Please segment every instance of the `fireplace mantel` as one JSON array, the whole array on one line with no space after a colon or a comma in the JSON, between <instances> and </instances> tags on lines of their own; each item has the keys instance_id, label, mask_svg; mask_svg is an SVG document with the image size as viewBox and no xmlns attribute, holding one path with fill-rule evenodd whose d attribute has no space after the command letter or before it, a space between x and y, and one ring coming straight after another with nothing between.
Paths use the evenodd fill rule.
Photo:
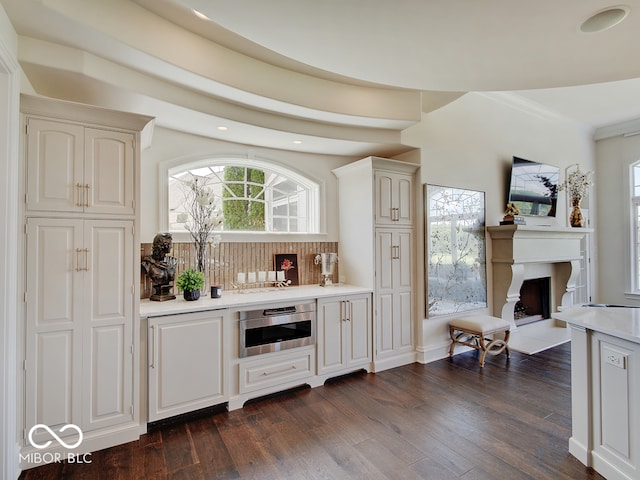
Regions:
<instances>
[{"instance_id":1,"label":"fireplace mantel","mask_svg":"<svg viewBox=\"0 0 640 480\"><path fill-rule=\"evenodd\" d=\"M581 253L581 241L585 235L594 230L583 228L531 226L527 225L502 225L487 227L487 231L491 238L493 274L493 314L510 322L515 330L514 307L520 297L520 289L524 280L547 276L551 278L551 312L573 306L573 295L580 269Z\"/></svg>"}]
</instances>

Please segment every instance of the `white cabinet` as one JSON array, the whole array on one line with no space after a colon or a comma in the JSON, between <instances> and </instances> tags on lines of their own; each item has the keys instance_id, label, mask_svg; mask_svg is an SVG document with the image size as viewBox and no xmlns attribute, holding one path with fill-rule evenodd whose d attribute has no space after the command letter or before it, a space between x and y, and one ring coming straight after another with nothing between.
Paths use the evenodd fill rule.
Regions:
<instances>
[{"instance_id":1,"label":"white cabinet","mask_svg":"<svg viewBox=\"0 0 640 480\"><path fill-rule=\"evenodd\" d=\"M591 340L592 424L592 464L593 468L607 478L614 479L628 479L639 478L640 472L640 344L597 332L593 332Z\"/></svg>"},{"instance_id":2,"label":"white cabinet","mask_svg":"<svg viewBox=\"0 0 640 480\"><path fill-rule=\"evenodd\" d=\"M82 429L84 438L79 450L87 452L137 439L140 433L139 352L140 334L138 323L140 271L136 205L139 194L138 183L141 138L151 130L153 118L46 98L21 95L21 109L25 134L21 191L25 198L22 210L27 235L22 251L26 272L20 274L24 287L24 389L21 400L25 405L22 429L25 433L23 453L35 451L26 434L35 424L43 424L55 431L71 422ZM42 454L60 447L55 441ZM23 468L31 466L26 458L22 463ZM47 436L41 428L38 433Z\"/></svg>"},{"instance_id":3,"label":"white cabinet","mask_svg":"<svg viewBox=\"0 0 640 480\"><path fill-rule=\"evenodd\" d=\"M26 425L44 424L54 429L70 422L80 426L84 432L133 421L133 298L135 292L133 274L133 225L132 221L30 218L27 222L26 353Z\"/></svg>"},{"instance_id":4,"label":"white cabinet","mask_svg":"<svg viewBox=\"0 0 640 480\"><path fill-rule=\"evenodd\" d=\"M226 376L223 349L223 328L225 315L223 311L207 311L203 312L158 317L149 319L148 351L149 355L149 420L153 421L226 402L225 380Z\"/></svg>"},{"instance_id":5,"label":"white cabinet","mask_svg":"<svg viewBox=\"0 0 640 480\"><path fill-rule=\"evenodd\" d=\"M376 225L413 226L413 212L414 208L413 185L413 175L409 174L377 169L374 173L375 190L374 192Z\"/></svg>"},{"instance_id":6,"label":"white cabinet","mask_svg":"<svg viewBox=\"0 0 640 480\"><path fill-rule=\"evenodd\" d=\"M413 292L416 277L415 252L416 219L418 205L415 188L418 165L375 157L369 157L333 170L338 179L339 209L340 214L339 225L340 231L339 248L341 281L373 289L373 369L379 371L416 361L415 342L415 299Z\"/></svg>"},{"instance_id":7,"label":"white cabinet","mask_svg":"<svg viewBox=\"0 0 640 480\"><path fill-rule=\"evenodd\" d=\"M239 394L244 395L260 391L263 395L288 388L297 385L306 383L315 374L314 347L300 347L294 349L252 357L248 357L239 362L238 367L239 376L238 380Z\"/></svg>"},{"instance_id":8,"label":"white cabinet","mask_svg":"<svg viewBox=\"0 0 640 480\"><path fill-rule=\"evenodd\" d=\"M26 171L27 185L26 200L28 212L72 212L129 216L134 215L134 135L130 133L87 127L77 124L38 118L27 118Z\"/></svg>"},{"instance_id":9,"label":"white cabinet","mask_svg":"<svg viewBox=\"0 0 640 480\"><path fill-rule=\"evenodd\" d=\"M414 263L413 258L413 231L405 229L396 230L392 229L376 229L376 314L375 336L376 354L379 359L396 355L402 352L413 352L413 309L412 284Z\"/></svg>"},{"instance_id":10,"label":"white cabinet","mask_svg":"<svg viewBox=\"0 0 640 480\"><path fill-rule=\"evenodd\" d=\"M372 359L372 327L371 298L369 294L324 298L317 301L317 363L318 375L340 374L362 368L369 370Z\"/></svg>"}]
</instances>

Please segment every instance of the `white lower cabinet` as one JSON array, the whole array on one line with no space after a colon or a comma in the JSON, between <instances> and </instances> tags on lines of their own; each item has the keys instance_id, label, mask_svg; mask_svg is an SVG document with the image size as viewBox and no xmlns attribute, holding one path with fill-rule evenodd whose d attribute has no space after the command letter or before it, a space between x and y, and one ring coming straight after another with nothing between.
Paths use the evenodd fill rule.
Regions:
<instances>
[{"instance_id":1,"label":"white lower cabinet","mask_svg":"<svg viewBox=\"0 0 640 480\"><path fill-rule=\"evenodd\" d=\"M370 370L372 358L372 327L371 294L325 298L319 299L317 303L317 326L318 330L317 341L318 375L325 376L335 375L362 368Z\"/></svg>"},{"instance_id":2,"label":"white lower cabinet","mask_svg":"<svg viewBox=\"0 0 640 480\"><path fill-rule=\"evenodd\" d=\"M149 319L148 327L149 333L148 343L149 365L148 371L149 421L153 421L226 402L224 349L223 345L224 311L208 311L202 312L156 317Z\"/></svg>"},{"instance_id":3,"label":"white lower cabinet","mask_svg":"<svg viewBox=\"0 0 640 480\"><path fill-rule=\"evenodd\" d=\"M307 379L314 374L313 347L301 347L277 354L259 356L252 360L245 360L239 363L239 393L243 394L271 388Z\"/></svg>"}]
</instances>

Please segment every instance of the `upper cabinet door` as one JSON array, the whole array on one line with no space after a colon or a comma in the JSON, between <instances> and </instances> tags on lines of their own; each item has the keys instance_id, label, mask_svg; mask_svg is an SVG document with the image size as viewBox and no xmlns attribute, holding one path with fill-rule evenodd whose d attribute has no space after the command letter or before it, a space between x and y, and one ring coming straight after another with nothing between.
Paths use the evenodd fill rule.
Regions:
<instances>
[{"instance_id":1,"label":"upper cabinet door","mask_svg":"<svg viewBox=\"0 0 640 480\"><path fill-rule=\"evenodd\" d=\"M83 212L84 178L83 170L84 128L77 125L38 119L29 119L27 126L27 209L34 211Z\"/></svg>"},{"instance_id":2,"label":"upper cabinet door","mask_svg":"<svg viewBox=\"0 0 640 480\"><path fill-rule=\"evenodd\" d=\"M395 226L412 226L413 222L413 175L379 170L374 174L375 184L375 204L376 224L380 225Z\"/></svg>"},{"instance_id":3,"label":"upper cabinet door","mask_svg":"<svg viewBox=\"0 0 640 480\"><path fill-rule=\"evenodd\" d=\"M27 132L27 210L45 212L72 212L126 216L134 216L134 192L135 158L133 134L96 129L55 121L29 118Z\"/></svg>"},{"instance_id":4,"label":"upper cabinet door","mask_svg":"<svg viewBox=\"0 0 640 480\"><path fill-rule=\"evenodd\" d=\"M132 134L87 128L85 128L85 169L84 173L85 185L85 212L103 214L134 215L134 138Z\"/></svg>"}]
</instances>

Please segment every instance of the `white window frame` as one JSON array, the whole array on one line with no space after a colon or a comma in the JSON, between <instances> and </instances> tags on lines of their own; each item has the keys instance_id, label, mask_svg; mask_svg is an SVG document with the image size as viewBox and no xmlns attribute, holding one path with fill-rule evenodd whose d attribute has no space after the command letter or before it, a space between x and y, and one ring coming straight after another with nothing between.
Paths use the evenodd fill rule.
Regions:
<instances>
[{"instance_id":1,"label":"white window frame","mask_svg":"<svg viewBox=\"0 0 640 480\"><path fill-rule=\"evenodd\" d=\"M305 186L309 189L307 212L309 231L305 232L240 231L226 231L222 232L223 241L279 241L286 237L287 241L303 241L311 239L326 240L324 214L325 201L324 197L325 187L324 182L272 160L247 156L229 155L209 155L204 156L182 158L161 162L159 166L159 225L160 231L169 231L168 213L169 207L168 189L169 185L168 179L170 174L178 171L214 165L224 166L229 165L268 170L281 175L295 182ZM172 231L174 241L183 242L190 242L191 238L188 232Z\"/></svg>"},{"instance_id":2,"label":"white window frame","mask_svg":"<svg viewBox=\"0 0 640 480\"><path fill-rule=\"evenodd\" d=\"M629 166L629 174L630 220L630 242L631 270L630 275L631 295L640 295L640 267L638 262L640 262L640 256L639 252L640 246L640 236L637 234L640 227L638 220L638 211L640 208L640 195L635 195L635 190L636 184L640 186L640 159ZM635 178L635 172L637 166L638 168L639 178Z\"/></svg>"}]
</instances>

